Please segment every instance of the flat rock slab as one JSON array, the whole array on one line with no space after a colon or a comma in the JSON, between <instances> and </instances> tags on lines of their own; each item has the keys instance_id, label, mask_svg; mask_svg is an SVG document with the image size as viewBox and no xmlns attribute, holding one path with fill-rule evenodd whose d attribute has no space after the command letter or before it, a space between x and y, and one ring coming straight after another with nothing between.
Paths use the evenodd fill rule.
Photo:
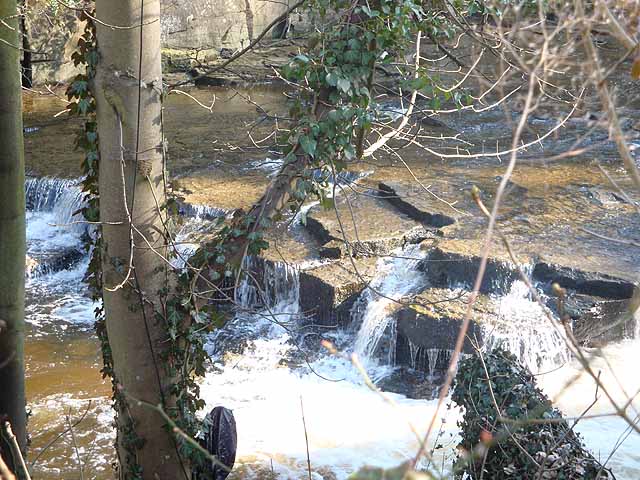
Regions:
<instances>
[{"instance_id":1,"label":"flat rock slab","mask_svg":"<svg viewBox=\"0 0 640 480\"><path fill-rule=\"evenodd\" d=\"M640 248L633 245L640 243L640 216L608 183L596 166L567 163L547 166L520 165L507 185L497 223L498 228L509 240L520 263L533 270L535 279L548 283L555 281L568 288L576 288L582 293L614 298L629 298L640 271ZM482 254L488 221L469 194L472 184L480 188L485 205L491 209L504 168L484 166L476 169L451 168L443 172L436 171L426 178L427 171L417 178L443 200L454 203L458 213L427 192L413 178L379 182L379 188L393 206L415 220L440 225L442 237L437 246L445 255L479 259ZM496 234L490 249L489 257L493 263L511 263L511 257ZM446 276L456 277L456 268ZM633 191L628 185L622 185L628 192ZM473 278L466 278L466 283L473 282ZM617 238L630 244L619 243ZM622 175L617 182L625 181Z\"/></svg>"},{"instance_id":2,"label":"flat rock slab","mask_svg":"<svg viewBox=\"0 0 640 480\"><path fill-rule=\"evenodd\" d=\"M385 200L371 192L345 193L336 199L334 209L325 209L319 205L312 208L307 214L306 225L310 231L324 247L323 252L325 257L336 258L350 254L355 257L382 255L408 243L417 243L435 236L433 229L427 228L419 222L398 211Z\"/></svg>"},{"instance_id":3,"label":"flat rock slab","mask_svg":"<svg viewBox=\"0 0 640 480\"><path fill-rule=\"evenodd\" d=\"M300 305L303 313L312 323L325 326L347 326L351 320L350 311L353 304L375 273L377 259L364 257L356 259L335 261L303 270L300 274Z\"/></svg>"}]
</instances>

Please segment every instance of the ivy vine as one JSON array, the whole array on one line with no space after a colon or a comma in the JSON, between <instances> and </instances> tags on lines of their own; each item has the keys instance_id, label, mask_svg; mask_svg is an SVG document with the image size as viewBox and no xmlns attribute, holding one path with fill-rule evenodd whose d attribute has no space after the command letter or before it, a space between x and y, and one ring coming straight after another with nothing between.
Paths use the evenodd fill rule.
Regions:
<instances>
[{"instance_id":1,"label":"ivy vine","mask_svg":"<svg viewBox=\"0 0 640 480\"><path fill-rule=\"evenodd\" d=\"M92 19L96 12L81 10L78 19L85 22L84 31L78 41L78 47L71 57L76 67L83 68L84 72L77 74L70 83L66 92L69 103L68 107L70 115L83 117L85 121L76 138L75 146L85 153L80 167L83 174L80 184L84 197L83 208L74 214L81 213L84 219L93 227L85 237L84 248L91 257L85 275L85 280L88 284L91 298L97 305L94 312L96 333L100 342L103 362L101 371L103 378L110 378L112 385L112 398L116 414L126 409L126 399L119 389L113 366L113 359L106 328L102 292L102 268L101 264L102 238L100 225L99 194L99 144L96 114L96 102L91 88L99 58L95 25ZM136 460L136 449L140 447L142 440L136 433L132 419L128 418L125 422L116 420L119 436L127 456L126 462L129 467L128 478L135 480L142 479L142 472Z\"/></svg>"}]
</instances>

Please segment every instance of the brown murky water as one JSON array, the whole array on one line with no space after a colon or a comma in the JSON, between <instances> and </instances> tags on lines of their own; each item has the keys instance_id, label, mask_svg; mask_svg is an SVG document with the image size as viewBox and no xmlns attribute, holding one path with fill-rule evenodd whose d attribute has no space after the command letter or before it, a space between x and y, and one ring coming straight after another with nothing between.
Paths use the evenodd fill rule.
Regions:
<instances>
[{"instance_id":1,"label":"brown murky water","mask_svg":"<svg viewBox=\"0 0 640 480\"><path fill-rule=\"evenodd\" d=\"M26 343L27 387L28 402L31 412L29 427L31 434L30 458L34 478L55 479L80 478L80 467L84 478L106 479L113 478L113 434L111 426L110 383L102 379L100 372L102 362L98 343L89 323L80 326L42 322L40 318L55 310L55 299L66 294L53 292L40 306L37 282L28 296L27 303L39 304L34 314L40 320L29 324ZM248 90L221 89L193 90L188 93L209 106L215 100L214 109L209 111L197 105L187 95L171 94L165 106L166 132L170 145L169 168L176 179L174 185L177 193L187 196L190 202L212 205L227 209L249 206L268 182L266 172L271 172L273 167L252 163L264 161L272 139L257 147L254 141L261 141L272 129L273 121L259 116L254 103L270 114L282 115L286 111L284 98L280 89L261 87ZM25 149L28 174L39 177L75 178L79 176L82 154L73 148L76 133L82 126L81 121L61 113L66 107L63 92L56 91L57 96L28 93L24 94Z\"/></svg>"}]
</instances>

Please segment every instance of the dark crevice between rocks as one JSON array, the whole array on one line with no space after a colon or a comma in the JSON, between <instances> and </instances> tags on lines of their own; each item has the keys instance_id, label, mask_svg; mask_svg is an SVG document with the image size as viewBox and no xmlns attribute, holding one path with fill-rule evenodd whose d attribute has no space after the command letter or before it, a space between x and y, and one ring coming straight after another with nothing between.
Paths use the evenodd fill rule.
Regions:
<instances>
[{"instance_id":1,"label":"dark crevice between rocks","mask_svg":"<svg viewBox=\"0 0 640 480\"><path fill-rule=\"evenodd\" d=\"M455 219L449 216L439 213L431 213L418 208L397 193L393 186L382 181L379 185L380 196L385 199L401 212L406 214L411 218L424 224L432 227L439 228L445 227L455 223Z\"/></svg>"},{"instance_id":2,"label":"dark crevice between rocks","mask_svg":"<svg viewBox=\"0 0 640 480\"><path fill-rule=\"evenodd\" d=\"M564 288L573 290L581 294L590 295L613 299L627 299L632 297L634 292L635 286L632 282L605 274L583 271L576 268L568 267L541 262L535 265L533 272L533 280L549 285L553 283L557 283Z\"/></svg>"}]
</instances>

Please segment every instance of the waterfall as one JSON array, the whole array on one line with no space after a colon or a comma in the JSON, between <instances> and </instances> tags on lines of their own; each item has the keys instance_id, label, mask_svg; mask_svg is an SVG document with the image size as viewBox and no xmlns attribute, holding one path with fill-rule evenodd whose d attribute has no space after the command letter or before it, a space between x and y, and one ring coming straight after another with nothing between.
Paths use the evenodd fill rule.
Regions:
<instances>
[{"instance_id":1,"label":"waterfall","mask_svg":"<svg viewBox=\"0 0 640 480\"><path fill-rule=\"evenodd\" d=\"M73 180L47 177L35 178L37 177L28 177L25 183L26 205L28 211L51 211L63 194L69 189L77 187L77 182Z\"/></svg>"},{"instance_id":2,"label":"waterfall","mask_svg":"<svg viewBox=\"0 0 640 480\"><path fill-rule=\"evenodd\" d=\"M364 362L370 361L373 357L387 328L392 320L393 311L398 307L397 301L411 294L416 293L426 285L426 277L417 267L427 254L418 245L411 245L403 249L396 250L388 257L382 257L378 262L376 276L354 306L352 316L358 317L363 310L361 326L355 338L354 351ZM354 317L354 321L360 320Z\"/></svg>"},{"instance_id":3,"label":"waterfall","mask_svg":"<svg viewBox=\"0 0 640 480\"><path fill-rule=\"evenodd\" d=\"M213 332L207 343L207 351L213 358L222 359L226 353L242 351L248 362L254 362L256 358L265 355L270 357L281 353L280 359L292 346L289 341L297 320L300 316L299 291L300 286L298 269L283 262L272 262L259 257L248 256L243 260L242 267L243 272L239 284L235 290L235 313L233 318L226 323L224 327Z\"/></svg>"},{"instance_id":4,"label":"waterfall","mask_svg":"<svg viewBox=\"0 0 640 480\"><path fill-rule=\"evenodd\" d=\"M452 354L452 350L439 348L425 348L415 344L414 342L408 339L409 352L410 356L410 366L414 369L423 369L426 365L429 377L434 379L438 363L442 364L444 362L448 363ZM461 354L461 356L465 356L465 354Z\"/></svg>"},{"instance_id":5,"label":"waterfall","mask_svg":"<svg viewBox=\"0 0 640 480\"><path fill-rule=\"evenodd\" d=\"M35 213L41 213L46 212L52 214L46 216L49 222L62 228L66 231L80 236L88 230L86 223L72 223L83 219L79 212L85 205L84 196L76 180L45 177L39 178L30 177L25 181L25 196L27 211Z\"/></svg>"},{"instance_id":6,"label":"waterfall","mask_svg":"<svg viewBox=\"0 0 640 480\"><path fill-rule=\"evenodd\" d=\"M218 218L223 217L227 214L226 210L206 205L182 203L179 207L179 212L181 216L185 217L178 229L174 237L175 245L175 257L172 258L171 262L174 267L178 269L184 268L187 260L196 252L200 244L199 238L206 229L212 225L212 221Z\"/></svg>"},{"instance_id":7,"label":"waterfall","mask_svg":"<svg viewBox=\"0 0 640 480\"><path fill-rule=\"evenodd\" d=\"M197 220L211 220L226 216L229 212L226 210L218 207L202 204L194 204L183 202L179 204L179 211L180 215Z\"/></svg>"},{"instance_id":8,"label":"waterfall","mask_svg":"<svg viewBox=\"0 0 640 480\"><path fill-rule=\"evenodd\" d=\"M507 293L496 293L491 296L495 316L492 322L481 322L484 347L489 350L501 346L515 355L519 361L535 373L552 369L569 361L571 357L562 329L552 324L547 317L548 309L532 299L528 287L520 280L515 280L505 265L505 274L493 280L494 291ZM396 301L419 292L428 285L428 272L424 273L417 268L426 255L416 244L397 251L390 256L378 260L376 276L371 283L371 287L363 292L352 310L352 317L355 324L361 321L354 343L353 351L367 364L381 351L383 338L390 336L388 348L388 363L393 366L395 353L395 338L394 312L400 307ZM428 349L419 348L408 338L411 364L413 368L428 364L428 373L433 377L438 363L443 363L448 350L436 348ZM532 271L532 266L525 266L525 273ZM457 285L450 285L452 291L458 290Z\"/></svg>"},{"instance_id":9,"label":"waterfall","mask_svg":"<svg viewBox=\"0 0 640 480\"><path fill-rule=\"evenodd\" d=\"M87 287L83 280L89 259L87 253L82 247L82 236L91 231L86 223L81 222L82 216L76 213L85 206L84 197L77 180L51 178L28 178L25 183L27 214L26 236L27 240L26 320L40 331L63 331L72 324L86 329L93 324L96 305L87 296Z\"/></svg>"},{"instance_id":10,"label":"waterfall","mask_svg":"<svg viewBox=\"0 0 640 480\"><path fill-rule=\"evenodd\" d=\"M529 289L523 281L515 280L507 294L494 300L496 306L497 320L495 324L482 324L485 349L491 349L500 346L515 355L521 364L525 365L534 373L551 370L567 362L572 358L565 341L564 333L558 321L557 327L552 324L547 317L548 309L532 299Z\"/></svg>"},{"instance_id":11,"label":"waterfall","mask_svg":"<svg viewBox=\"0 0 640 480\"><path fill-rule=\"evenodd\" d=\"M299 305L299 293L300 285L298 268L283 262L274 262L251 256L246 256L243 262L242 268L245 273L235 292L235 300L238 305L246 309L261 307L272 309L285 304Z\"/></svg>"}]
</instances>

